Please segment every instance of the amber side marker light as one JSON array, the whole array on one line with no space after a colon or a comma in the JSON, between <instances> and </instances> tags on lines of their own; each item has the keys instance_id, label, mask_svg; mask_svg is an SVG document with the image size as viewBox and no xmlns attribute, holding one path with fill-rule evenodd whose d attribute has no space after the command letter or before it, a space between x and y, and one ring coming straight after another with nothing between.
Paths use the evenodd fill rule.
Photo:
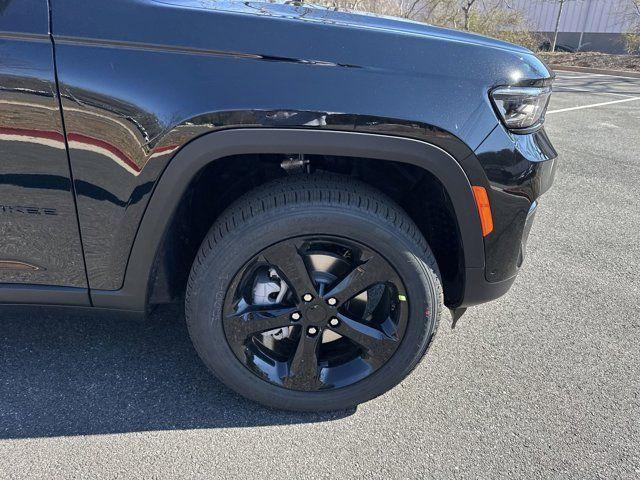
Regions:
<instances>
[{"instance_id":1,"label":"amber side marker light","mask_svg":"<svg viewBox=\"0 0 640 480\"><path fill-rule=\"evenodd\" d=\"M485 237L493 231L493 222L490 204L487 192L485 188L480 186L472 186L474 197L477 207L481 222L482 232L483 237Z\"/></svg>"}]
</instances>

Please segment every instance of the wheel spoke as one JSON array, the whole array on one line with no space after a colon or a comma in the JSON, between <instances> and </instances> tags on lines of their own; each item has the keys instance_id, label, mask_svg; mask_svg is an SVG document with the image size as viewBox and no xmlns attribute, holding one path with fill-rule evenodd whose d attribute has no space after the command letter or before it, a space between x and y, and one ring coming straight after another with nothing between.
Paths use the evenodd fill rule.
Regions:
<instances>
[{"instance_id":1,"label":"wheel spoke","mask_svg":"<svg viewBox=\"0 0 640 480\"><path fill-rule=\"evenodd\" d=\"M284 386L299 390L317 390L321 384L319 377L318 358L318 350L322 336L321 331L313 337L307 336L303 330L300 335L299 343L289 365L288 375L283 380Z\"/></svg>"},{"instance_id":2,"label":"wheel spoke","mask_svg":"<svg viewBox=\"0 0 640 480\"><path fill-rule=\"evenodd\" d=\"M311 278L302 256L296 244L291 240L286 242L282 242L269 248L263 255L266 262L275 267L284 275L289 286L295 291L296 295L300 298L306 293L317 294L316 288Z\"/></svg>"},{"instance_id":3,"label":"wheel spoke","mask_svg":"<svg viewBox=\"0 0 640 480\"><path fill-rule=\"evenodd\" d=\"M247 369L263 380L290 390L308 392L338 389L360 381L382 367L392 358L405 334L408 317L404 284L392 265L368 247L355 241L326 235L316 235L285 239L266 248L251 258L232 280L224 300L223 323L227 343L235 356Z\"/></svg>"},{"instance_id":4,"label":"wheel spoke","mask_svg":"<svg viewBox=\"0 0 640 480\"><path fill-rule=\"evenodd\" d=\"M247 338L251 335L270 330L291 325L292 322L290 316L296 309L293 307L286 307L274 305L266 306L249 306L241 311L227 317L226 320L228 326L227 333L231 342L240 344L244 344Z\"/></svg>"},{"instance_id":5,"label":"wheel spoke","mask_svg":"<svg viewBox=\"0 0 640 480\"><path fill-rule=\"evenodd\" d=\"M365 360L369 363L377 367L385 363L395 350L397 346L398 339L395 335L391 336L384 332L378 329L339 313L337 318L341 321L338 326L329 328L346 337L364 349L365 353Z\"/></svg>"},{"instance_id":6,"label":"wheel spoke","mask_svg":"<svg viewBox=\"0 0 640 480\"><path fill-rule=\"evenodd\" d=\"M326 298L332 297L338 299L338 306L376 284L383 283L389 280L388 266L379 256L373 256L372 258L355 268L332 289L323 296Z\"/></svg>"}]
</instances>

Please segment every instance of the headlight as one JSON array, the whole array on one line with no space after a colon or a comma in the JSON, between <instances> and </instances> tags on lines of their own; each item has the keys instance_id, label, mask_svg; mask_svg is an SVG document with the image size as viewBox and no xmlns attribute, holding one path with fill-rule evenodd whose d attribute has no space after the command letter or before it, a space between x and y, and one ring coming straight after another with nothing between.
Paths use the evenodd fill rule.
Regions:
<instances>
[{"instance_id":1,"label":"headlight","mask_svg":"<svg viewBox=\"0 0 640 480\"><path fill-rule=\"evenodd\" d=\"M506 127L514 131L515 133L529 131L539 126L544 122L544 118L552 90L550 85L543 87L501 87L494 89L491 93L491 97L494 105Z\"/></svg>"}]
</instances>

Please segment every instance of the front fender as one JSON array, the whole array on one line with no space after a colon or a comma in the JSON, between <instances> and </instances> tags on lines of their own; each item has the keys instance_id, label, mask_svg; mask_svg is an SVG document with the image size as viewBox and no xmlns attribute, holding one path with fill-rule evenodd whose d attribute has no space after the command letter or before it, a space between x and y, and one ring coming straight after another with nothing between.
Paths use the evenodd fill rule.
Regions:
<instances>
[{"instance_id":1,"label":"front fender","mask_svg":"<svg viewBox=\"0 0 640 480\"><path fill-rule=\"evenodd\" d=\"M123 287L119 290L91 290L94 306L135 310L144 310L146 303L148 286L155 257L171 221L176 208L194 176L211 162L233 155L267 153L276 154L299 153L314 155L332 155L368 158L406 163L418 166L430 172L444 185L451 199L456 216L463 246L465 269L484 269L484 249L480 223L468 178L458 162L441 148L427 142L406 138L364 133L301 129L244 128L227 130L206 134L191 142L177 152L162 174L154 189L134 240L124 278Z\"/></svg>"}]
</instances>

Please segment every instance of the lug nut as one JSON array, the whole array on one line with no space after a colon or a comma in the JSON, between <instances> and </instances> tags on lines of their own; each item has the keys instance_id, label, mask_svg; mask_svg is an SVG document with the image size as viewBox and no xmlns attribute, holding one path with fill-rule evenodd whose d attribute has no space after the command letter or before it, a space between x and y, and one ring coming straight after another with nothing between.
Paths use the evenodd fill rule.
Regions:
<instances>
[{"instance_id":1,"label":"lug nut","mask_svg":"<svg viewBox=\"0 0 640 480\"><path fill-rule=\"evenodd\" d=\"M307 293L303 295L303 299L305 302L309 302L313 300L313 295L309 294L311 293Z\"/></svg>"},{"instance_id":2,"label":"lug nut","mask_svg":"<svg viewBox=\"0 0 640 480\"><path fill-rule=\"evenodd\" d=\"M316 327L310 326L309 328L308 326L307 332L309 336L314 336L318 333L318 329Z\"/></svg>"},{"instance_id":3,"label":"lug nut","mask_svg":"<svg viewBox=\"0 0 640 480\"><path fill-rule=\"evenodd\" d=\"M298 312L294 312L293 314L292 312L291 319L295 321L296 321L300 320L301 316L302 315Z\"/></svg>"},{"instance_id":4,"label":"lug nut","mask_svg":"<svg viewBox=\"0 0 640 480\"><path fill-rule=\"evenodd\" d=\"M327 302L330 306L334 306L338 303L336 298L331 297L331 298L328 299Z\"/></svg>"},{"instance_id":5,"label":"lug nut","mask_svg":"<svg viewBox=\"0 0 640 480\"><path fill-rule=\"evenodd\" d=\"M329 323L331 327L336 327L340 324L339 319L334 317L335 318L331 318Z\"/></svg>"}]
</instances>

